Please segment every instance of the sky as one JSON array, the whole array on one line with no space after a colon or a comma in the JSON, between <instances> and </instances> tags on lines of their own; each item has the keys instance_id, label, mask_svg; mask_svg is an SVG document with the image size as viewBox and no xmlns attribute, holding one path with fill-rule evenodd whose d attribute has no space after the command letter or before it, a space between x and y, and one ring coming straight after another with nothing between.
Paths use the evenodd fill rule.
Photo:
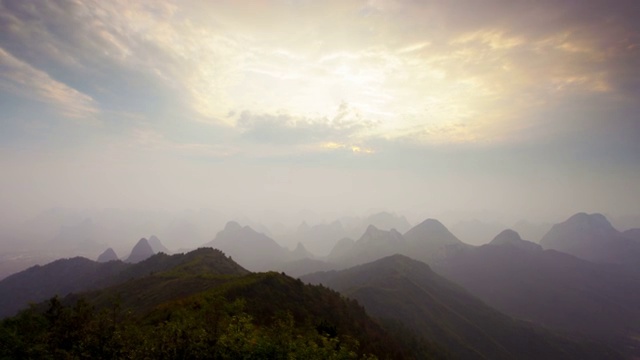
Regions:
<instances>
[{"instance_id":1,"label":"sky","mask_svg":"<svg viewBox=\"0 0 640 360\"><path fill-rule=\"evenodd\" d=\"M303 210L357 214L377 209L396 211L415 219L455 213L464 216L562 220L579 210L625 216L640 215L640 3L636 1L565 0L353 1L248 1L0 0L0 216L4 222L20 221L48 208L213 209L260 214L287 213Z\"/></svg>"}]
</instances>

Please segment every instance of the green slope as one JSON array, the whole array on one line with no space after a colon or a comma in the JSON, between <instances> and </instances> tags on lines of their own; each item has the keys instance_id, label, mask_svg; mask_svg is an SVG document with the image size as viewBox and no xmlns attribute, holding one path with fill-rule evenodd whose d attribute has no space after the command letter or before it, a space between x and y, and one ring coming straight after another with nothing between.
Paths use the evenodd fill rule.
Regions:
<instances>
[{"instance_id":1,"label":"green slope","mask_svg":"<svg viewBox=\"0 0 640 360\"><path fill-rule=\"evenodd\" d=\"M257 358L343 359L364 358L371 354L379 358L399 359L413 358L412 354L368 316L360 305L327 288L308 285L282 274L272 272L248 274L218 250L202 249L184 255L176 266L99 290L67 297L61 301L55 298L39 307L34 307L0 323L0 358L190 358ZM164 256L153 261L166 264L172 258ZM147 264L146 270L164 267Z\"/></svg>"}]
</instances>

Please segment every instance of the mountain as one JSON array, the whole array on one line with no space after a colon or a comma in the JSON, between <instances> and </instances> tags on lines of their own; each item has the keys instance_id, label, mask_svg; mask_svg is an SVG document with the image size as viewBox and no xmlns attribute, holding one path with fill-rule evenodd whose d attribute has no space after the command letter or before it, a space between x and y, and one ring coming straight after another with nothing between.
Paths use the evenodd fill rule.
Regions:
<instances>
[{"instance_id":1,"label":"mountain","mask_svg":"<svg viewBox=\"0 0 640 360\"><path fill-rule=\"evenodd\" d=\"M640 242L640 228L634 228L632 229L627 230L623 232L622 231L622 236Z\"/></svg>"},{"instance_id":2,"label":"mountain","mask_svg":"<svg viewBox=\"0 0 640 360\"><path fill-rule=\"evenodd\" d=\"M405 241L401 234L394 229L387 231L378 229L373 225L369 225L364 234L344 253L339 258L330 260L338 260L345 265L352 265L361 264L404 251Z\"/></svg>"},{"instance_id":3,"label":"mountain","mask_svg":"<svg viewBox=\"0 0 640 360\"><path fill-rule=\"evenodd\" d=\"M298 358L303 359L336 359L369 358L368 353L382 359L423 358L422 354L442 355L435 349L418 346L406 347L366 314L360 305L325 287L308 285L279 273L220 272L220 268L236 269L240 266L217 250L201 249L182 255L183 261L176 267L102 289L64 298L53 298L48 302L22 312L18 316L0 322L0 358L111 358L268 359ZM174 259L166 254L158 254L142 263L155 259ZM424 350L418 354L414 349Z\"/></svg>"},{"instance_id":4,"label":"mountain","mask_svg":"<svg viewBox=\"0 0 640 360\"><path fill-rule=\"evenodd\" d=\"M491 308L462 288L432 271L428 265L401 255L395 255L345 270L312 274L302 278L303 281L325 285L359 301L371 315L384 319L394 319L402 322L426 339L439 343L451 351L454 358L467 359L476 358L499 359L535 359L616 358L616 353L610 350L567 339L527 323L514 320Z\"/></svg>"},{"instance_id":5,"label":"mountain","mask_svg":"<svg viewBox=\"0 0 640 360\"><path fill-rule=\"evenodd\" d=\"M148 242L152 249L154 253L156 253L163 252L167 254L171 253L162 243L159 238L154 235L151 235L148 240Z\"/></svg>"},{"instance_id":6,"label":"mountain","mask_svg":"<svg viewBox=\"0 0 640 360\"><path fill-rule=\"evenodd\" d=\"M274 265L286 261L289 252L276 243L273 239L261 233L254 231L251 227L247 226L242 227L235 220L227 223L224 229L218 233L212 241L204 245L206 247L211 247L219 249L230 255L239 263L251 270L267 270Z\"/></svg>"},{"instance_id":7,"label":"mountain","mask_svg":"<svg viewBox=\"0 0 640 360\"><path fill-rule=\"evenodd\" d=\"M112 248L109 248L102 253L101 253L97 259L97 262L104 263L102 262L107 262L111 261L118 260L118 256Z\"/></svg>"},{"instance_id":8,"label":"mountain","mask_svg":"<svg viewBox=\"0 0 640 360\"><path fill-rule=\"evenodd\" d=\"M81 257L75 257L68 259L59 259L43 266L37 265L8 277L0 281L0 318L12 315L21 309L27 306L29 302L40 302L57 294L63 296L69 293L84 290L124 270L128 265L118 261L112 261L105 263L100 263Z\"/></svg>"},{"instance_id":9,"label":"mountain","mask_svg":"<svg viewBox=\"0 0 640 360\"><path fill-rule=\"evenodd\" d=\"M298 244L295 249L291 251L289 255L289 259L292 261L304 259L312 259L314 258L313 254L310 253L302 243L298 243Z\"/></svg>"},{"instance_id":10,"label":"mountain","mask_svg":"<svg viewBox=\"0 0 640 360\"><path fill-rule=\"evenodd\" d=\"M457 252L472 247L461 241L456 237L441 223L437 220L433 219L427 219L412 228L403 235L407 243L407 248L406 253L413 258L430 263L439 260Z\"/></svg>"},{"instance_id":11,"label":"mountain","mask_svg":"<svg viewBox=\"0 0 640 360\"><path fill-rule=\"evenodd\" d=\"M640 356L640 345L636 336L640 331L640 281L640 275L623 267L593 263L555 250L533 251L516 246L504 246L486 245L458 253L433 266L439 274L461 285L490 306L508 315L540 324L560 331L581 334L595 340L606 342L635 356Z\"/></svg>"},{"instance_id":12,"label":"mountain","mask_svg":"<svg viewBox=\"0 0 640 360\"><path fill-rule=\"evenodd\" d=\"M327 258L334 259L339 259L346 255L355 244L355 240L348 238L343 238L337 242L332 249Z\"/></svg>"},{"instance_id":13,"label":"mountain","mask_svg":"<svg viewBox=\"0 0 640 360\"><path fill-rule=\"evenodd\" d=\"M146 259L154 255L154 251L146 238L141 238L136 244L133 248L129 256L125 261L129 263L136 263Z\"/></svg>"},{"instance_id":14,"label":"mountain","mask_svg":"<svg viewBox=\"0 0 640 360\"><path fill-rule=\"evenodd\" d=\"M498 246L503 245L516 247L526 251L543 251L542 247L538 244L529 241L523 240L517 232L511 229L507 229L498 234L489 244L490 245Z\"/></svg>"},{"instance_id":15,"label":"mountain","mask_svg":"<svg viewBox=\"0 0 640 360\"><path fill-rule=\"evenodd\" d=\"M214 271L220 274L245 274L249 272L229 259L223 261L219 259L225 256L218 250L204 248L192 251L186 254L169 255L162 253L157 254L137 263L125 263L121 261L111 261L103 263L80 257L65 259L60 259L43 266L35 266L6 278L0 281L0 318L14 314L18 310L27 306L29 302L39 302L56 295L65 296L69 294L121 283L173 268L180 269L187 267L201 269L204 264L202 258L213 257L208 253L213 253L216 258L215 262L205 266L209 272Z\"/></svg>"},{"instance_id":16,"label":"mountain","mask_svg":"<svg viewBox=\"0 0 640 360\"><path fill-rule=\"evenodd\" d=\"M640 269L640 265L638 261L640 257L640 243L626 237L612 226L602 214L595 214L577 213L564 222L554 225L548 233L541 239L540 244L546 249L552 249L564 252L586 260L602 263L608 263L625 264L636 269Z\"/></svg>"}]
</instances>

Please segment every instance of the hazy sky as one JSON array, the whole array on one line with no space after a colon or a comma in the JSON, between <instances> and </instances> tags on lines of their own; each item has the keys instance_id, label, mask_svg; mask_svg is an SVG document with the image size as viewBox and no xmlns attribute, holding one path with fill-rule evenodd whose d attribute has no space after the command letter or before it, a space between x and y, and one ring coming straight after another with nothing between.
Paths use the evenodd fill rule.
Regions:
<instances>
[{"instance_id":1,"label":"hazy sky","mask_svg":"<svg viewBox=\"0 0 640 360\"><path fill-rule=\"evenodd\" d=\"M640 1L515 1L511 0L415 1L204 1L0 0L0 204L3 219L17 219L50 207L164 209L204 208L261 211L327 210L359 212L384 208L418 217L448 212L487 212L521 218L565 217L577 211L640 215Z\"/></svg>"}]
</instances>

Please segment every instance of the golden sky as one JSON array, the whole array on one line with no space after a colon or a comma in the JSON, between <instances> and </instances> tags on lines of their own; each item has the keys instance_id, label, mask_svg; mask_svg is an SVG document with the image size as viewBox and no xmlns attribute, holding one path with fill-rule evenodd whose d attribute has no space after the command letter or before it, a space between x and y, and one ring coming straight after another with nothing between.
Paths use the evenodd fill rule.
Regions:
<instances>
[{"instance_id":1,"label":"golden sky","mask_svg":"<svg viewBox=\"0 0 640 360\"><path fill-rule=\"evenodd\" d=\"M1 0L0 5L0 93L3 109L0 140L4 165L31 179L63 164L108 162L119 177L109 192L125 186L125 175L149 162L166 161L168 166L158 168L163 177L182 166L211 177L224 165L243 168L241 177L259 177L270 163L289 174L303 162L312 174L321 169L347 180L400 169L413 179L410 185L384 180L380 188L408 188L427 181L451 194L435 201L441 207L450 199L456 209L466 202L456 189L465 184L450 180L462 176L482 182L492 170L506 186L490 187L493 197L506 187L513 194L536 173L526 169L537 168L547 176L546 199L551 199L574 179L611 173L579 187L598 190L597 200L582 202L583 206L614 208L622 198L625 212L640 211L623 193L639 190L637 185L623 185L618 193L610 188L639 177L640 127L638 117L640 41L637 1L419 1L381 0L359 1L15 1ZM292 175L272 186L279 195L291 189L292 207L307 202L308 177ZM412 195L394 190L387 200L369 201L364 207L390 201L396 207L419 208L430 199L415 201ZM47 194L51 201L28 200L37 206L65 203L67 199ZM194 195L179 203L183 206L209 206ZM17 175L3 184L9 188L22 179ZM94 172L76 169L82 176L93 180ZM582 195L578 193L566 196L567 205ZM174 187L175 179L154 190ZM475 204L491 200L489 196L473 200ZM341 172L350 167L357 175ZM352 200L367 199L366 192ZM151 194L139 197L142 204ZM210 192L212 200L221 194Z\"/></svg>"}]
</instances>

